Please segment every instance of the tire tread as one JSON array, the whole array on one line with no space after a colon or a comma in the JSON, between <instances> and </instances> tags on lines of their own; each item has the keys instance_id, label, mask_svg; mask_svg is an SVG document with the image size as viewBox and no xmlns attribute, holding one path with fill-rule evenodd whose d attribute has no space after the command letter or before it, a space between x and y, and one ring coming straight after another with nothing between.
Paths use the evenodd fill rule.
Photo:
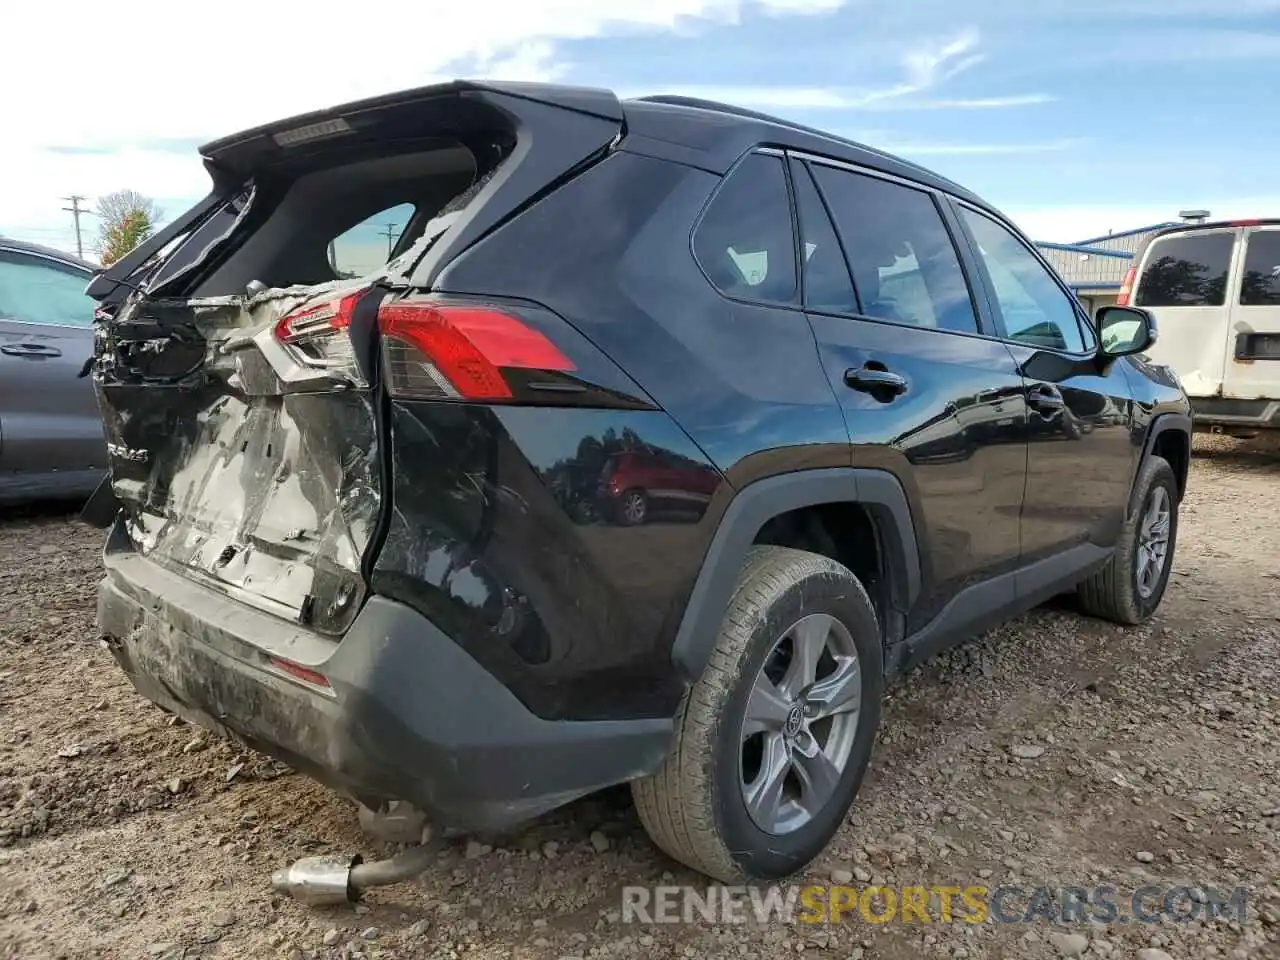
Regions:
<instances>
[{"instance_id":1,"label":"tire tread","mask_svg":"<svg viewBox=\"0 0 1280 960\"><path fill-rule=\"evenodd\" d=\"M655 844L672 858L725 883L744 877L719 832L714 809L711 763L721 706L739 681L756 625L773 600L798 580L820 573L837 573L857 590L870 610L871 604L861 584L845 567L824 556L786 547L755 546L748 552L733 593L718 638L702 676L689 689L676 714L672 749L662 767L652 776L632 782L633 800L642 823Z\"/></svg>"}]
</instances>

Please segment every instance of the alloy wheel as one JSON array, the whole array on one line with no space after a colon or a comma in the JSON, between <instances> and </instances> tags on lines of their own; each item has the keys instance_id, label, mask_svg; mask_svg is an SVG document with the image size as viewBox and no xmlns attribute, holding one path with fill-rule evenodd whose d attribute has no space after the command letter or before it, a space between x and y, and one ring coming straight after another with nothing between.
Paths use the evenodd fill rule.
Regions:
<instances>
[{"instance_id":1,"label":"alloy wheel","mask_svg":"<svg viewBox=\"0 0 1280 960\"><path fill-rule=\"evenodd\" d=\"M862 673L854 640L846 627L833 616L817 613L803 617L784 632L765 659L751 690L741 731L741 789L746 808L755 825L767 833L781 835L802 828L820 813L833 796L848 764L856 736L862 696Z\"/></svg>"},{"instance_id":2,"label":"alloy wheel","mask_svg":"<svg viewBox=\"0 0 1280 960\"><path fill-rule=\"evenodd\" d=\"M1171 527L1172 509L1171 499L1165 486L1155 486L1152 490L1138 528L1138 544L1135 556L1135 578L1138 592L1143 599L1149 599L1158 587L1166 562Z\"/></svg>"}]
</instances>

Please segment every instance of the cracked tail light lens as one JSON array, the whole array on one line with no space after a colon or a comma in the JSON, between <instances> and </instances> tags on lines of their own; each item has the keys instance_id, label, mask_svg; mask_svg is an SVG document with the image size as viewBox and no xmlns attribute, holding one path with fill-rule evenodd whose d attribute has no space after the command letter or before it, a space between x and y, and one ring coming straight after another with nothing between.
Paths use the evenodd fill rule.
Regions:
<instances>
[{"instance_id":1,"label":"cracked tail light lens","mask_svg":"<svg viewBox=\"0 0 1280 960\"><path fill-rule=\"evenodd\" d=\"M339 299L305 306L284 316L277 321L275 328L275 338L287 347L297 360L309 366L341 369L355 375L357 371L348 330L356 303L369 291L362 289Z\"/></svg>"},{"instance_id":2,"label":"cracked tail light lens","mask_svg":"<svg viewBox=\"0 0 1280 960\"><path fill-rule=\"evenodd\" d=\"M393 397L498 402L513 399L512 389L503 369L517 369L568 372L576 367L547 337L511 313L486 306L436 303L428 300L410 298L382 305L378 314L387 384Z\"/></svg>"}]
</instances>

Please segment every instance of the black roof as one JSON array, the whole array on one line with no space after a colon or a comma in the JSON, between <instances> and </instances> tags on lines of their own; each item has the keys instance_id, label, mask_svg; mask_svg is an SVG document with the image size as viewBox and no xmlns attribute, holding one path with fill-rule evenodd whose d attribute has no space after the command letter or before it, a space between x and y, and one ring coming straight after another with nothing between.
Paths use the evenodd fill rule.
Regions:
<instances>
[{"instance_id":1,"label":"black roof","mask_svg":"<svg viewBox=\"0 0 1280 960\"><path fill-rule=\"evenodd\" d=\"M0 235L0 249L15 252L28 253L55 259L70 265L82 268L89 272L95 272L102 268L70 253L36 244L9 238Z\"/></svg>"}]
</instances>

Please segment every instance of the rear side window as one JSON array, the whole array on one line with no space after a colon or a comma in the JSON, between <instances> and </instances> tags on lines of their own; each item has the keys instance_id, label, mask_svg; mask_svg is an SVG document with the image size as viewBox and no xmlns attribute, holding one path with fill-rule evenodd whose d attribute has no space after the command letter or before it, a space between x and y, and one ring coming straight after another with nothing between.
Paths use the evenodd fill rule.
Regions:
<instances>
[{"instance_id":1,"label":"rear side window","mask_svg":"<svg viewBox=\"0 0 1280 960\"><path fill-rule=\"evenodd\" d=\"M734 169L715 195L694 235L694 254L711 281L722 293L735 298L789 303L794 301L797 290L794 235L784 168L780 157L752 153Z\"/></svg>"},{"instance_id":2,"label":"rear side window","mask_svg":"<svg viewBox=\"0 0 1280 960\"><path fill-rule=\"evenodd\" d=\"M1146 257L1146 263L1138 283L1134 305L1145 307L1222 306L1225 302L1227 278L1234 241L1234 233L1212 233L1171 236L1154 241Z\"/></svg>"},{"instance_id":3,"label":"rear side window","mask_svg":"<svg viewBox=\"0 0 1280 960\"><path fill-rule=\"evenodd\" d=\"M863 315L903 324L973 333L979 328L957 253L932 197L924 192L876 178L816 165L813 172L830 208L846 252Z\"/></svg>"},{"instance_id":4,"label":"rear side window","mask_svg":"<svg viewBox=\"0 0 1280 960\"><path fill-rule=\"evenodd\" d=\"M96 304L83 292L91 277L86 273L44 258L0 251L0 319L68 326L91 327Z\"/></svg>"},{"instance_id":5,"label":"rear side window","mask_svg":"<svg viewBox=\"0 0 1280 960\"><path fill-rule=\"evenodd\" d=\"M1240 300L1241 305L1280 305L1280 230L1267 230L1250 233L1247 242Z\"/></svg>"}]
</instances>

